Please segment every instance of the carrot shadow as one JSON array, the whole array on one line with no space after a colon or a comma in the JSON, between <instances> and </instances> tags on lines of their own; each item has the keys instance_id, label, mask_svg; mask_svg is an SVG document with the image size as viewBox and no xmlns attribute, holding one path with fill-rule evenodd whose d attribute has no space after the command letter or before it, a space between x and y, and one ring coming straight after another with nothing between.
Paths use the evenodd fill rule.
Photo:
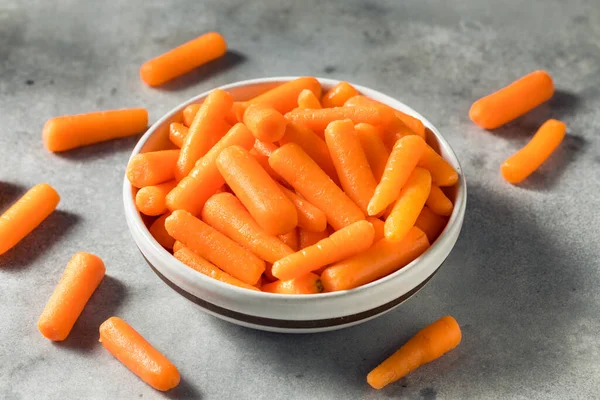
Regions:
<instances>
[{"instance_id":1,"label":"carrot shadow","mask_svg":"<svg viewBox=\"0 0 600 400\"><path fill-rule=\"evenodd\" d=\"M9 208L13 204L26 192L26 188L23 186L9 182L0 182L0 213Z\"/></svg>"},{"instance_id":2,"label":"carrot shadow","mask_svg":"<svg viewBox=\"0 0 600 400\"><path fill-rule=\"evenodd\" d=\"M140 134L119 139L111 140L77 148L68 151L53 153L57 156L64 159L75 161L89 161L102 159L111 155L131 152L140 138L143 131Z\"/></svg>"},{"instance_id":3,"label":"carrot shadow","mask_svg":"<svg viewBox=\"0 0 600 400\"><path fill-rule=\"evenodd\" d=\"M198 400L202 399L202 395L197 388L193 386L182 376L180 383L177 387L166 392L158 392L164 397L170 399L181 399Z\"/></svg>"}]
</instances>

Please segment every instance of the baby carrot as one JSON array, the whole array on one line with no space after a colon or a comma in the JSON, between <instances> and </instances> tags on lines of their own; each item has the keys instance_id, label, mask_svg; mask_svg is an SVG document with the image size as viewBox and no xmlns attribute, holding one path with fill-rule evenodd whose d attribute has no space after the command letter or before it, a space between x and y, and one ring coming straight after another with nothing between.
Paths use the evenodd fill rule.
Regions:
<instances>
[{"instance_id":1,"label":"baby carrot","mask_svg":"<svg viewBox=\"0 0 600 400\"><path fill-rule=\"evenodd\" d=\"M297 252L288 255L273 263L272 274L281 280L288 280L300 277L306 274L329 264L339 261L366 250L372 245L374 236L374 227L368 222L363 220L356 222L333 233L327 238L323 239L314 245L304 248Z\"/></svg>"},{"instance_id":2,"label":"baby carrot","mask_svg":"<svg viewBox=\"0 0 600 400\"><path fill-rule=\"evenodd\" d=\"M415 135L410 135L404 137L396 142L390 156L387 161L384 172L379 183L376 187L368 205L368 215L376 215L385 210L391 204L397 200L403 187L407 182L413 171L417 165L427 145L423 139Z\"/></svg>"},{"instance_id":3,"label":"baby carrot","mask_svg":"<svg viewBox=\"0 0 600 400\"><path fill-rule=\"evenodd\" d=\"M525 179L539 167L552 153L560 144L565 136L566 126L563 122L554 119L550 119L543 124L527 145L507 159L501 166L501 172L504 178L509 182L513 184L517 184Z\"/></svg>"},{"instance_id":4,"label":"baby carrot","mask_svg":"<svg viewBox=\"0 0 600 400\"><path fill-rule=\"evenodd\" d=\"M163 247L167 249L172 249L176 240L166 231L165 224L166 220L169 216L169 214L164 214L154 221L150 227L149 231L157 242Z\"/></svg>"},{"instance_id":5,"label":"baby carrot","mask_svg":"<svg viewBox=\"0 0 600 400\"><path fill-rule=\"evenodd\" d=\"M357 90L351 85L347 82L340 82L322 96L322 103L323 107L328 108L335 107L339 107L343 106L346 101L351 98L359 94Z\"/></svg>"},{"instance_id":6,"label":"baby carrot","mask_svg":"<svg viewBox=\"0 0 600 400\"><path fill-rule=\"evenodd\" d=\"M298 218L295 206L287 196L283 193L278 185L249 153L241 147L233 146L222 150L216 162L219 171L229 186L259 225L269 233L274 235L287 233L297 225Z\"/></svg>"},{"instance_id":7,"label":"baby carrot","mask_svg":"<svg viewBox=\"0 0 600 400\"><path fill-rule=\"evenodd\" d=\"M374 231L374 237L373 242L375 243L384 238L384 221L378 218L370 216L366 220L373 225Z\"/></svg>"},{"instance_id":8,"label":"baby carrot","mask_svg":"<svg viewBox=\"0 0 600 400\"><path fill-rule=\"evenodd\" d=\"M178 147L181 148L183 141L185 137L188 133L188 128L183 124L174 122L170 124L169 137L170 141Z\"/></svg>"},{"instance_id":9,"label":"baby carrot","mask_svg":"<svg viewBox=\"0 0 600 400\"><path fill-rule=\"evenodd\" d=\"M197 163L187 176L179 182L177 186L168 194L166 200L168 209L172 211L179 209L183 209L195 215L199 215L206 200L216 192L226 182L218 170L216 164L217 157L223 149L227 148L234 145L240 146L246 149L250 149L254 146L255 138L243 123L238 123L232 127L226 135L217 142L213 148L206 153Z\"/></svg>"},{"instance_id":10,"label":"baby carrot","mask_svg":"<svg viewBox=\"0 0 600 400\"><path fill-rule=\"evenodd\" d=\"M232 125L242 121L242 117L245 109L244 103L240 102L234 102L232 106L230 111L226 114L225 118L226 122ZM192 123L195 116L200 108L201 104L195 103L188 106L184 108L183 113L183 123L186 127L190 127Z\"/></svg>"},{"instance_id":11,"label":"baby carrot","mask_svg":"<svg viewBox=\"0 0 600 400\"><path fill-rule=\"evenodd\" d=\"M265 270L265 262L255 255L224 235L186 211L182 210L176 210L166 220L165 227L168 233L175 239L181 242L187 247L232 276L250 285L254 285Z\"/></svg>"},{"instance_id":12,"label":"baby carrot","mask_svg":"<svg viewBox=\"0 0 600 400\"><path fill-rule=\"evenodd\" d=\"M448 218L443 217L433 212L429 207L425 206L419 215L416 222L415 221L415 226L423 231L427 236L430 243L434 242L444 229L448 221Z\"/></svg>"},{"instance_id":13,"label":"baby carrot","mask_svg":"<svg viewBox=\"0 0 600 400\"><path fill-rule=\"evenodd\" d=\"M286 281L277 281L263 285L261 289L264 292L284 294L316 294L322 292L323 288L319 276L313 273L309 273L301 277Z\"/></svg>"},{"instance_id":14,"label":"baby carrot","mask_svg":"<svg viewBox=\"0 0 600 400\"><path fill-rule=\"evenodd\" d=\"M140 70L140 77L148 86L157 86L193 70L198 67L222 56L225 54L227 47L226 41L219 33L213 32L209 32L183 44L143 64Z\"/></svg>"},{"instance_id":15,"label":"baby carrot","mask_svg":"<svg viewBox=\"0 0 600 400\"><path fill-rule=\"evenodd\" d=\"M341 107L317 109L298 109L288 112L285 116L289 123L293 123L302 124L311 129L317 132L323 132L329 123L339 120L350 119L354 124L363 123L368 123L372 125L377 125L384 122L385 116L380 107L372 106L359 106L357 107Z\"/></svg>"},{"instance_id":16,"label":"baby carrot","mask_svg":"<svg viewBox=\"0 0 600 400\"><path fill-rule=\"evenodd\" d=\"M389 152L379 136L376 128L371 125L363 123L355 125L355 130L370 167L373 173L375 180L379 182L385 170L387 161L389 157Z\"/></svg>"},{"instance_id":17,"label":"baby carrot","mask_svg":"<svg viewBox=\"0 0 600 400\"><path fill-rule=\"evenodd\" d=\"M202 105L198 103L194 103L189 105L184 108L183 113L183 123L186 127L190 127L193 121L193 120L201 106Z\"/></svg>"},{"instance_id":18,"label":"baby carrot","mask_svg":"<svg viewBox=\"0 0 600 400\"><path fill-rule=\"evenodd\" d=\"M365 214L367 211L367 206L375 191L377 184L362 147L354 129L354 125L351 120L332 121L327 127L325 131L325 140L329 150L343 190L361 209Z\"/></svg>"},{"instance_id":19,"label":"baby carrot","mask_svg":"<svg viewBox=\"0 0 600 400\"><path fill-rule=\"evenodd\" d=\"M22 197L0 216L0 256L12 248L39 225L54 211L60 200L58 193L48 184L37 184L27 192Z\"/></svg>"},{"instance_id":20,"label":"baby carrot","mask_svg":"<svg viewBox=\"0 0 600 400\"><path fill-rule=\"evenodd\" d=\"M275 151L279 146L273 143L267 142L262 141L257 139L255 142L253 150L254 149L259 154L269 157L273 151Z\"/></svg>"},{"instance_id":21,"label":"baby carrot","mask_svg":"<svg viewBox=\"0 0 600 400\"><path fill-rule=\"evenodd\" d=\"M166 195L178 184L174 179L157 185L144 187L139 190L138 191L135 198L136 208L142 213L146 215L153 216L161 215L167 212L166 201Z\"/></svg>"},{"instance_id":22,"label":"baby carrot","mask_svg":"<svg viewBox=\"0 0 600 400\"><path fill-rule=\"evenodd\" d=\"M201 273L219 281L250 290L259 290L254 286L243 282L237 279L225 272L221 270L202 257L188 248L184 247L173 253L177 259L191 268Z\"/></svg>"},{"instance_id":23,"label":"baby carrot","mask_svg":"<svg viewBox=\"0 0 600 400\"><path fill-rule=\"evenodd\" d=\"M431 189L429 196L426 201L426 205L435 213L442 216L448 216L452 214L453 209L453 205L451 201L438 186L432 184Z\"/></svg>"},{"instance_id":24,"label":"baby carrot","mask_svg":"<svg viewBox=\"0 0 600 400\"><path fill-rule=\"evenodd\" d=\"M402 190L390 214L385 221L385 238L392 241L399 241L407 234L414 225L419 215L422 210L429 195L431 187L431 175L427 170L420 168L415 168Z\"/></svg>"},{"instance_id":25,"label":"baby carrot","mask_svg":"<svg viewBox=\"0 0 600 400\"><path fill-rule=\"evenodd\" d=\"M135 330L123 320L113 316L100 325L99 329L100 335L100 341L105 348L131 371L145 382L157 390L164 391L174 388L180 383L180 375L176 367L162 354L157 350Z\"/></svg>"},{"instance_id":26,"label":"baby carrot","mask_svg":"<svg viewBox=\"0 0 600 400\"><path fill-rule=\"evenodd\" d=\"M181 242L177 241L176 240L173 246L173 250L172 248L174 254L181 249L186 247Z\"/></svg>"},{"instance_id":27,"label":"baby carrot","mask_svg":"<svg viewBox=\"0 0 600 400\"><path fill-rule=\"evenodd\" d=\"M266 261L272 263L288 255L293 253L293 250L282 242L277 236L271 235L259 226L242 204L235 196L230 193L220 193L212 196L206 203L202 211L202 220L217 230Z\"/></svg>"},{"instance_id":28,"label":"baby carrot","mask_svg":"<svg viewBox=\"0 0 600 400\"><path fill-rule=\"evenodd\" d=\"M474 102L469 112L469 116L474 123L485 129L495 129L511 121L533 109L551 98L554 93L554 87L552 79L546 71L534 71L503 88Z\"/></svg>"},{"instance_id":29,"label":"baby carrot","mask_svg":"<svg viewBox=\"0 0 600 400\"><path fill-rule=\"evenodd\" d=\"M360 209L323 171L308 155L300 146L294 143L288 143L273 152L269 160L271 167L291 185L295 190L312 204L325 213L329 224L338 230L354 222L365 219L364 215Z\"/></svg>"},{"instance_id":30,"label":"baby carrot","mask_svg":"<svg viewBox=\"0 0 600 400\"><path fill-rule=\"evenodd\" d=\"M400 379L421 366L430 362L438 358L458 346L462 338L462 334L459 326L456 320L450 316L445 316L420 331L391 356L384 361L367 375L367 381L374 389L380 389Z\"/></svg>"},{"instance_id":31,"label":"baby carrot","mask_svg":"<svg viewBox=\"0 0 600 400\"><path fill-rule=\"evenodd\" d=\"M105 275L105 266L100 258L88 253L78 252L70 260L59 282L44 309L38 321L38 328L42 335L53 341L62 341L67 337L86 304Z\"/></svg>"},{"instance_id":32,"label":"baby carrot","mask_svg":"<svg viewBox=\"0 0 600 400\"><path fill-rule=\"evenodd\" d=\"M260 104L250 104L246 109L243 116L243 121L257 139L262 141L271 143L279 140L284 135L287 121L280 112L271 107Z\"/></svg>"},{"instance_id":33,"label":"baby carrot","mask_svg":"<svg viewBox=\"0 0 600 400\"><path fill-rule=\"evenodd\" d=\"M94 112L83 114L63 116L52 118L45 123L42 134L44 143L47 149L52 152L59 152L114 139L135 135L144 131L148 124L148 113L146 109L138 108Z\"/></svg>"},{"instance_id":34,"label":"baby carrot","mask_svg":"<svg viewBox=\"0 0 600 400\"><path fill-rule=\"evenodd\" d=\"M278 235L279 239L284 243L290 247L294 252L299 250L299 246L298 229L294 229L289 232L285 234L281 235Z\"/></svg>"},{"instance_id":35,"label":"baby carrot","mask_svg":"<svg viewBox=\"0 0 600 400\"><path fill-rule=\"evenodd\" d=\"M298 96L298 107L302 109L318 109L322 108L321 104L319 100L312 91L307 89L303 89Z\"/></svg>"},{"instance_id":36,"label":"baby carrot","mask_svg":"<svg viewBox=\"0 0 600 400\"><path fill-rule=\"evenodd\" d=\"M431 174L433 183L441 187L452 186L458 182L458 174L450 164L432 148L427 144L419 161L418 166L427 169Z\"/></svg>"},{"instance_id":37,"label":"baby carrot","mask_svg":"<svg viewBox=\"0 0 600 400\"><path fill-rule=\"evenodd\" d=\"M327 217L322 211L294 192L280 185L280 188L283 192L292 202L296 208L298 216L298 226L309 231L317 232L321 232L325 230L327 226Z\"/></svg>"},{"instance_id":38,"label":"baby carrot","mask_svg":"<svg viewBox=\"0 0 600 400\"><path fill-rule=\"evenodd\" d=\"M231 108L233 103L233 99L230 94L217 88L210 93L202 104L189 128L188 133L184 139L175 172L177 180L180 180L188 174L194 166L197 161L209 151L228 130L229 126L224 120L225 116Z\"/></svg>"},{"instance_id":39,"label":"baby carrot","mask_svg":"<svg viewBox=\"0 0 600 400\"><path fill-rule=\"evenodd\" d=\"M322 89L318 80L313 77L303 77L287 82L272 89L250 100L248 103L253 104L262 104L274 108L281 113L284 114L292 110L296 107L299 94L305 89L309 90L318 98L320 98Z\"/></svg>"},{"instance_id":40,"label":"baby carrot","mask_svg":"<svg viewBox=\"0 0 600 400\"><path fill-rule=\"evenodd\" d=\"M135 187L140 188L147 186L155 185L175 179L175 167L181 150L161 150L138 154L131 158L127 166L126 175L131 184Z\"/></svg>"},{"instance_id":41,"label":"baby carrot","mask_svg":"<svg viewBox=\"0 0 600 400\"><path fill-rule=\"evenodd\" d=\"M273 180L280 182L284 182L283 178L282 178L272 169L268 163L268 158L270 157L261 154L254 148L249 151L249 153L261 166L268 174Z\"/></svg>"},{"instance_id":42,"label":"baby carrot","mask_svg":"<svg viewBox=\"0 0 600 400\"><path fill-rule=\"evenodd\" d=\"M328 237L329 233L327 229L323 231L319 232L313 232L300 228L298 229L299 243L299 249L303 249L308 247L314 245L320 241Z\"/></svg>"},{"instance_id":43,"label":"baby carrot","mask_svg":"<svg viewBox=\"0 0 600 400\"><path fill-rule=\"evenodd\" d=\"M326 292L352 289L374 281L395 272L411 262L427 250L429 243L425 234L417 228L412 228L400 242L381 239L368 249L352 257L334 264L323 271L321 277L324 288Z\"/></svg>"}]
</instances>

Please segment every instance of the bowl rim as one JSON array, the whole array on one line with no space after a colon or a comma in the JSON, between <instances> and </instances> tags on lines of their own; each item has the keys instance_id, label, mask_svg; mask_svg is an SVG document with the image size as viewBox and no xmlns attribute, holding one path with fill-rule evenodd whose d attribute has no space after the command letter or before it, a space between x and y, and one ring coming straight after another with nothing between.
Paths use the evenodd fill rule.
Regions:
<instances>
[{"instance_id":1,"label":"bowl rim","mask_svg":"<svg viewBox=\"0 0 600 400\"><path fill-rule=\"evenodd\" d=\"M212 287L214 291L224 290L243 298L254 299L277 299L299 302L311 302L318 299L348 297L352 295L359 296L364 292L385 284L390 281L400 279L414 269L421 263L427 261L428 255L432 255L434 249L443 247L445 243L451 241L448 234L457 224L462 226L462 216L466 210L467 191L466 180L460 163L453 149L444 137L434 125L422 115L401 101L380 91L347 81L357 89L361 94L371 97L374 93L379 101L419 119L431 130L436 137L444 158L456 169L459 177L454 209L444 229L437 239L425 252L410 263L395 272L377 280L355 288L341 291L302 295L283 294L249 290L222 282L197 272L180 261L158 243L150 233L135 205L132 186L125 175L123 185L123 193L124 209L127 219L132 222L137 233L148 242L150 248L165 264L177 268L176 273L186 280L200 286ZM140 152L151 136L162 126L189 105L200 102L211 92L216 89L226 90L260 84L284 82L299 78L302 76L278 76L274 77L258 78L239 81L213 88L193 97L174 107L149 127L139 140L134 148L128 161ZM334 79L315 77L322 86L333 86L342 81ZM131 225L127 224L133 236L135 242L136 238Z\"/></svg>"}]
</instances>

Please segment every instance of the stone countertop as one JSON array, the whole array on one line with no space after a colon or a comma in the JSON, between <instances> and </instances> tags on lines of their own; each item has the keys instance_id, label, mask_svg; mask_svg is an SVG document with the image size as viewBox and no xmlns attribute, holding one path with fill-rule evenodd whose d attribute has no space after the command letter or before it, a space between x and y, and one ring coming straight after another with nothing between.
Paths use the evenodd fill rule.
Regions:
<instances>
[{"instance_id":1,"label":"stone countertop","mask_svg":"<svg viewBox=\"0 0 600 400\"><path fill-rule=\"evenodd\" d=\"M0 207L4 208L32 186L46 180L63 196L57 211L19 245L0 258L0 399L77 399L191 398L214 399L405 399L502 398L555 399L597 397L600 378L598 335L600 331L600 212L600 146L597 133L600 122L600 8L595 0L532 0L525 6L518 0L326 1L193 1L167 2L138 0L96 2L7 0L0 4ZM146 266L125 225L120 189L127 160L137 138L113 141L60 154L49 154L40 142L43 123L52 116L126 107L148 107L151 123L180 102L210 88L243 79L277 75L312 75L342 79L375 88L404 101L426 116L448 139L462 162L468 181L468 207L462 233L446 264L426 287L398 309L363 325L333 333L292 336L247 330L213 318L163 284ZM41 337L35 323L71 255L81 250L98 254L107 264L107 275L66 341L54 344ZM183 378L181 386L167 394L158 393L131 374L97 343L99 324L112 314L122 316L178 365ZM458 349L381 391L373 391L365 382L366 373L419 329L447 313L457 317L465 337ZM494 132L483 131L469 121L468 110L472 101L535 69L548 69L558 89L553 99L524 117ZM223 33L231 48L226 57L158 89L146 88L137 76L141 63L210 29ZM520 187L503 182L498 169L505 158L523 145L544 120L558 117L568 125L568 137L549 161Z\"/></svg>"}]
</instances>

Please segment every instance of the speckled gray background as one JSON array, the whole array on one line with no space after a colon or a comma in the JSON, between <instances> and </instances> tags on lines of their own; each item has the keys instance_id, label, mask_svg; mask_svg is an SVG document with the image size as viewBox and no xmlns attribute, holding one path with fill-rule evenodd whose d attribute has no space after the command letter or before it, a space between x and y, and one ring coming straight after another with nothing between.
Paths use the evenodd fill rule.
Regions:
<instances>
[{"instance_id":1,"label":"speckled gray background","mask_svg":"<svg viewBox=\"0 0 600 400\"><path fill-rule=\"evenodd\" d=\"M47 180L63 195L58 211L13 250L0 257L0 399L124 399L147 398L256 399L380 399L594 398L600 396L600 213L600 148L597 131L600 124L600 3L596 0L518 0L320 1L76 1L0 1L0 208L4 208L32 185ZM44 151L40 135L44 121L52 116L113 108L146 106L153 121L182 101L212 87L247 78L292 74L332 77L367 85L401 99L423 113L445 134L461 160L469 181L468 207L463 232L447 263L426 288L399 309L364 325L324 335L286 336L243 329L208 316L162 283L145 265L126 228L121 203L121 183L127 158L137 138L111 142L56 155ZM35 329L36 320L71 255L80 250L95 252L106 261L107 275L65 343L49 343ZM156 392L132 375L97 343L97 326L113 313L124 318L174 361L183 375L182 385L167 395ZM445 314L453 314L462 326L465 338L458 349L378 393L365 384L365 374L418 329ZM467 114L471 101L539 67L550 71L558 88L555 98L531 114L495 132L485 132L470 123ZM219 30L228 40L231 50L227 57L158 90L145 87L137 77L140 63L208 30ZM499 176L499 165L549 117L560 118L568 124L568 138L543 168L520 187L509 186Z\"/></svg>"}]
</instances>

